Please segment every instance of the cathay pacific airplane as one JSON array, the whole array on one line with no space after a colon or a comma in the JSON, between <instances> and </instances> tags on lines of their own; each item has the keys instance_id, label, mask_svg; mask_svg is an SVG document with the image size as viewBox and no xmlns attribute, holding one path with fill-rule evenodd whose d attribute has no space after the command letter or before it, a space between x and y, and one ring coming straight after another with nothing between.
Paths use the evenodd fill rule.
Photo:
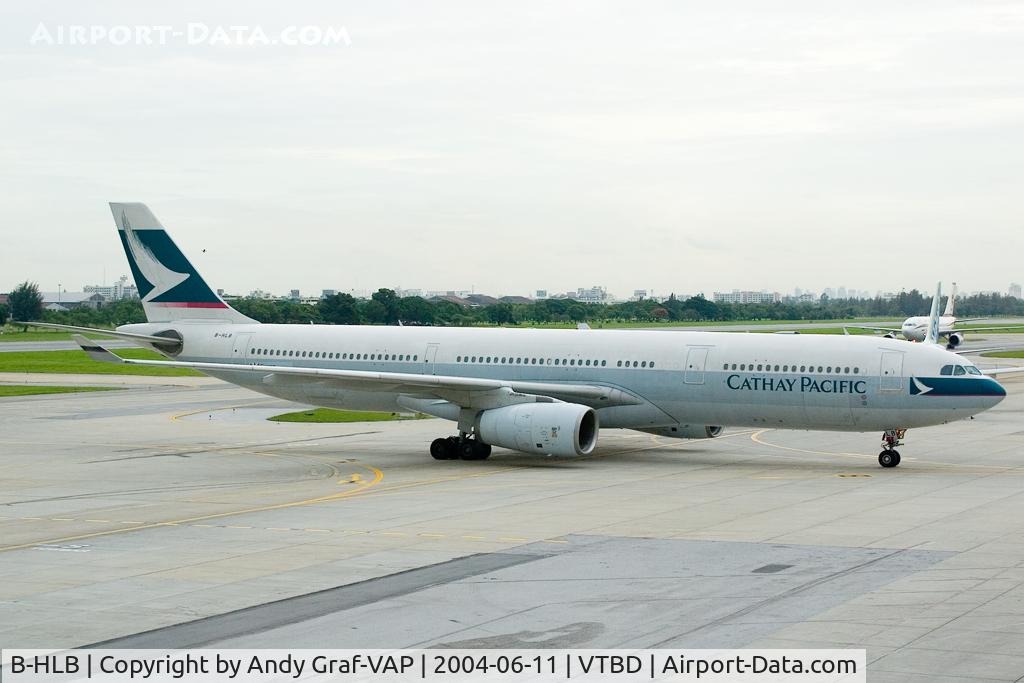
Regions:
<instances>
[{"instance_id":1,"label":"cathay pacific airplane","mask_svg":"<svg viewBox=\"0 0 1024 683\"><path fill-rule=\"evenodd\" d=\"M905 430L961 420L997 405L1007 392L972 364L937 345L939 294L933 302L930 344L864 336L738 334L721 332L671 332L260 324L233 309L209 287L144 203L111 203L121 242L136 281L148 323L123 325L113 335L159 352L168 360L128 360L117 357L95 342L76 334L76 341L95 359L108 362L190 368L263 394L317 406L363 410L416 411L456 422L458 435L434 439L429 451L435 459L485 459L493 446L529 453L562 456L588 455L596 449L600 428L625 428L673 438L714 438L728 427L884 432L879 464L892 468L900 463L899 446ZM111 334L108 330L72 327L75 331Z\"/></svg>"},{"instance_id":2,"label":"cathay pacific airplane","mask_svg":"<svg viewBox=\"0 0 1024 683\"><path fill-rule=\"evenodd\" d=\"M944 312L940 317L939 334L939 339L946 338L946 349L953 350L960 346L966 338L965 331L956 327L958 323L985 319L983 318L957 318L954 313L957 290L954 282ZM850 325L849 327L872 330L878 332L882 332L887 338L895 338L899 335L908 340L918 342L924 341L927 334L929 322L929 316L911 316L904 321L899 329L861 325ZM1016 325L1009 326L996 326L974 327L966 331L974 332L1015 329L1024 329L1024 326Z\"/></svg>"}]
</instances>

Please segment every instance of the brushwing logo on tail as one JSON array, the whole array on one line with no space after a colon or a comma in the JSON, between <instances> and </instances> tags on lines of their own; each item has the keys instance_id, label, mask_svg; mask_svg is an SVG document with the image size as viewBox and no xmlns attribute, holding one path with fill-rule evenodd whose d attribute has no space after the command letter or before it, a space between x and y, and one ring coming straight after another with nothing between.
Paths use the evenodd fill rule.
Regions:
<instances>
[{"instance_id":1,"label":"brushwing logo on tail","mask_svg":"<svg viewBox=\"0 0 1024 683\"><path fill-rule=\"evenodd\" d=\"M142 297L142 302L148 302L178 286L190 277L190 273L182 273L173 271L166 267L156 258L151 249L144 244L130 224L126 212L122 211L121 218L127 244L132 258L139 271L152 286L151 290Z\"/></svg>"}]
</instances>

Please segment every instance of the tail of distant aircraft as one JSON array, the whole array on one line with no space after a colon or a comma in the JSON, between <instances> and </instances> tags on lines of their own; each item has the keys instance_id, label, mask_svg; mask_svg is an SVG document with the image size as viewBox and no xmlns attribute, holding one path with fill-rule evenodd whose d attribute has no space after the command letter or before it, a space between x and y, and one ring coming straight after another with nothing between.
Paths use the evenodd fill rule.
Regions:
<instances>
[{"instance_id":1,"label":"tail of distant aircraft","mask_svg":"<svg viewBox=\"0 0 1024 683\"><path fill-rule=\"evenodd\" d=\"M946 306L943 315L946 316L953 316L954 314L955 301L957 293L957 286L955 282L951 284L952 286L951 292L947 300Z\"/></svg>"},{"instance_id":2,"label":"tail of distant aircraft","mask_svg":"<svg viewBox=\"0 0 1024 683\"><path fill-rule=\"evenodd\" d=\"M161 224L144 203L110 203L117 228L149 322L167 322L183 320L215 321L233 323L251 323L256 322L233 309L211 289L176 245Z\"/></svg>"},{"instance_id":3,"label":"tail of distant aircraft","mask_svg":"<svg viewBox=\"0 0 1024 683\"><path fill-rule=\"evenodd\" d=\"M939 339L940 321L939 310L941 299L941 281L937 286L936 292L933 299L929 318L928 331L923 343L929 344L937 344Z\"/></svg>"}]
</instances>

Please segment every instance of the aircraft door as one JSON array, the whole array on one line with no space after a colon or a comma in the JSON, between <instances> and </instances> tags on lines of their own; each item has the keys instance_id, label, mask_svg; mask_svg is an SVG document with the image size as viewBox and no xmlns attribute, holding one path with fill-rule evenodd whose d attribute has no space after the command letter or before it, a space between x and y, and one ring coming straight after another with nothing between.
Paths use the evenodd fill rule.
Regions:
<instances>
[{"instance_id":1,"label":"aircraft door","mask_svg":"<svg viewBox=\"0 0 1024 683\"><path fill-rule=\"evenodd\" d=\"M881 392L898 392L902 390L903 378L903 352L883 351L881 356L879 388Z\"/></svg>"},{"instance_id":2,"label":"aircraft door","mask_svg":"<svg viewBox=\"0 0 1024 683\"><path fill-rule=\"evenodd\" d=\"M231 362L242 362L250 356L250 349L249 345L252 337L252 333L234 334L233 345L233 350Z\"/></svg>"},{"instance_id":3,"label":"aircraft door","mask_svg":"<svg viewBox=\"0 0 1024 683\"><path fill-rule=\"evenodd\" d=\"M706 364L709 348L707 347L690 347L687 356L684 375L684 382L687 384L704 384Z\"/></svg>"},{"instance_id":4,"label":"aircraft door","mask_svg":"<svg viewBox=\"0 0 1024 683\"><path fill-rule=\"evenodd\" d=\"M435 374L435 363L437 352L439 347L439 343L428 343L427 347L424 353L424 373L432 375Z\"/></svg>"}]
</instances>

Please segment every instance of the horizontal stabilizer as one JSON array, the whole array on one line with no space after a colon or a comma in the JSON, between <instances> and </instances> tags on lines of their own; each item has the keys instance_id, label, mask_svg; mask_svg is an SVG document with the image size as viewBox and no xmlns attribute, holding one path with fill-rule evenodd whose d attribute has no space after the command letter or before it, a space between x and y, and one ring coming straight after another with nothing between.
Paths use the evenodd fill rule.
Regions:
<instances>
[{"instance_id":1,"label":"horizontal stabilizer","mask_svg":"<svg viewBox=\"0 0 1024 683\"><path fill-rule=\"evenodd\" d=\"M50 323L34 322L18 322L13 325L24 325L48 329L110 336L128 341L133 341L164 345L175 344L180 344L180 340L168 337L123 332L112 330Z\"/></svg>"}]
</instances>

